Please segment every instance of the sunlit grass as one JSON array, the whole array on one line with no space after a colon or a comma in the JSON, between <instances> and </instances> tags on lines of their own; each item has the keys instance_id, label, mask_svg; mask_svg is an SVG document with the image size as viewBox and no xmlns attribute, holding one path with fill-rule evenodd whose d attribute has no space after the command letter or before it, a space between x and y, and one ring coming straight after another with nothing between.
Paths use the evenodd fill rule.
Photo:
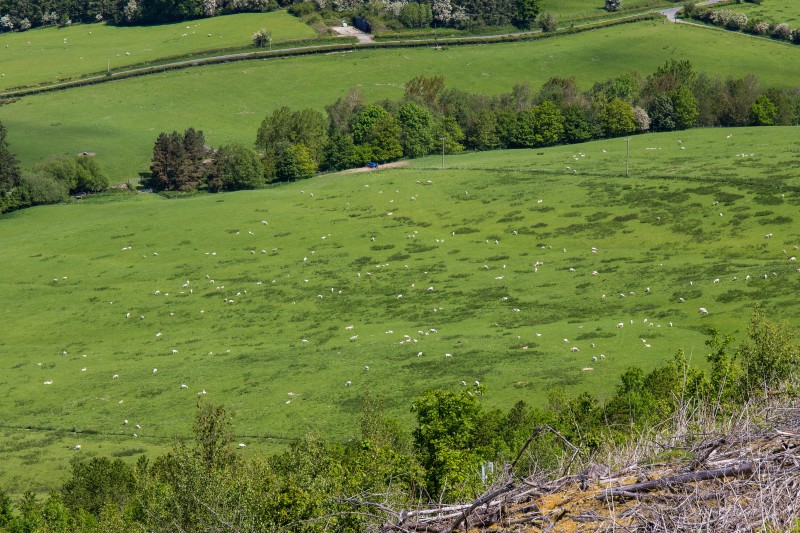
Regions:
<instances>
[{"instance_id":1,"label":"sunlit grass","mask_svg":"<svg viewBox=\"0 0 800 533\"><path fill-rule=\"evenodd\" d=\"M519 399L537 405L553 385L573 393L589 390L601 397L613 390L618 376L632 364L651 370L682 348L695 363L703 364L707 326L740 335L746 328L754 302L761 303L771 318L797 320L800 277L792 258L800 241L796 220L800 189L795 128L697 130L632 138L628 177L624 177L625 142L617 139L566 147L447 156L442 170L438 156L414 162L410 167L369 173L333 174L270 189L173 200L142 194L30 209L2 217L4 274L0 287L4 334L0 341L0 411L7 414L0 443L4 458L0 479L13 492L34 483L45 489L59 480L76 443L83 454L117 455L133 461L141 452L162 452L176 436L188 436L198 392L236 412L236 438L249 443L247 451L272 450L312 430L332 440L344 440L354 432L362 393L384 396L389 412L411 426L410 400L429 388L458 388L461 380L487 385L486 406L506 409Z\"/></svg>"}]
</instances>

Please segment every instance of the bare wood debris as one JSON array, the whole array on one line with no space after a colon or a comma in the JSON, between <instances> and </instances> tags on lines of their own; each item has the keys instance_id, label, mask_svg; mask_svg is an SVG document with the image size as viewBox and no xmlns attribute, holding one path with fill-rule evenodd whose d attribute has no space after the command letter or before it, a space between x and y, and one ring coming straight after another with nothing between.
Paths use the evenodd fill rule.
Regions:
<instances>
[{"instance_id":1,"label":"bare wood debris","mask_svg":"<svg viewBox=\"0 0 800 533\"><path fill-rule=\"evenodd\" d=\"M683 460L670 463L633 464L614 472L602 465L592 464L579 474L565 476L554 480L514 479L508 473L481 497L468 504L395 511L384 507L380 510L386 518L380 529L382 533L405 532L562 532L585 531L752 531L768 526L777 530L789 528L800 514L800 426L788 430L782 429L749 431L745 434L707 437L693 446L675 448Z\"/></svg>"}]
</instances>

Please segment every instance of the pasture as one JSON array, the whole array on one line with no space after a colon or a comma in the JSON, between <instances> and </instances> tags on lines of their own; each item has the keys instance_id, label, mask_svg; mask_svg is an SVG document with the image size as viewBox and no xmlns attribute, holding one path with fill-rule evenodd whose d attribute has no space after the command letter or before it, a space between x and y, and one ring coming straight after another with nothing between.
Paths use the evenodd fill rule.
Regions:
<instances>
[{"instance_id":1,"label":"pasture","mask_svg":"<svg viewBox=\"0 0 800 533\"><path fill-rule=\"evenodd\" d=\"M0 412L7 413L0 429L0 483L11 492L48 489L66 476L68 459L107 455L130 458L165 450L176 436L188 436L198 395L234 410L237 440L249 444L245 452L273 450L310 431L341 442L354 432L363 393L384 397L390 414L411 425L410 400L429 388L458 388L461 380L487 385L486 406L507 409L516 401L543 402L548 387L562 387L572 394L588 390L602 397L631 364L651 370L682 348L693 362L703 362L707 326L741 336L757 301L772 319L798 319L800 279L795 260L800 234L795 220L800 199L800 158L792 128L698 130L637 136L630 141L630 177L624 177L625 143L622 138L548 149L477 153L446 157L444 170L438 156L415 161L407 167L368 172L332 174L264 190L170 200L151 194L108 196L18 212L2 218L0 301L5 333L0 341Z\"/></svg>"},{"instance_id":2,"label":"pasture","mask_svg":"<svg viewBox=\"0 0 800 533\"><path fill-rule=\"evenodd\" d=\"M724 8L745 13L749 19L763 20L771 23L778 24L786 22L793 28L800 27L800 4L792 0L771 0L758 4L750 3L734 4Z\"/></svg>"},{"instance_id":3,"label":"pasture","mask_svg":"<svg viewBox=\"0 0 800 533\"><path fill-rule=\"evenodd\" d=\"M593 0L544 0L542 11L557 15L562 24L572 21L580 21L595 18L612 17L619 16L621 13L611 13L605 10L603 2L597 2ZM622 14L637 11L668 5L668 2L661 0L631 0L623 3L624 10Z\"/></svg>"},{"instance_id":4,"label":"pasture","mask_svg":"<svg viewBox=\"0 0 800 533\"><path fill-rule=\"evenodd\" d=\"M680 25L647 22L532 42L475 46L459 46L438 50L427 48L358 51L351 53L243 62L183 70L24 98L0 107L0 119L8 129L10 145L27 167L54 153L96 152L98 160L115 183L138 179L138 173L148 169L154 141L160 131L183 130L191 126L204 131L209 144L216 146L234 141L252 143L262 118L279 106L323 108L355 85L362 88L368 100L402 97L404 84L416 75L444 76L448 86L489 94L509 92L515 83L529 82L535 89L552 76L575 76L582 88L632 70L648 75L670 58L689 59L698 71L725 77L757 73L764 86L795 86L794 70L786 68L800 58L800 48L736 34Z\"/></svg>"},{"instance_id":5,"label":"pasture","mask_svg":"<svg viewBox=\"0 0 800 533\"><path fill-rule=\"evenodd\" d=\"M20 32L0 34L0 47L3 51L0 82L0 89L32 85L105 72L107 68L116 69L169 57L184 56L212 49L240 49L252 46L251 35L262 26L271 32L274 43L279 44L286 41L313 38L316 34L313 29L283 10L269 13L254 13L230 15L179 23L142 27L120 27L101 24L83 24L60 28L52 27Z\"/></svg>"}]
</instances>

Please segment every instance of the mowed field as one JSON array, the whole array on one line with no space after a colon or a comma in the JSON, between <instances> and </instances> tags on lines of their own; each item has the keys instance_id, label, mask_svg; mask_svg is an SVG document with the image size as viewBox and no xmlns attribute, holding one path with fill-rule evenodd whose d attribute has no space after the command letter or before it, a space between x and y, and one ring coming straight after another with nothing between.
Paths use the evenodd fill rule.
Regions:
<instances>
[{"instance_id":1,"label":"mowed field","mask_svg":"<svg viewBox=\"0 0 800 533\"><path fill-rule=\"evenodd\" d=\"M251 35L261 27L270 31L275 44L293 40L314 38L316 34L311 28L283 10L269 13L238 14L156 26L119 27L102 24L86 24L60 28L55 27L0 34L0 48L2 52L0 89L32 85L105 72L107 68L117 69L166 57L182 56L213 49L245 48L252 45Z\"/></svg>"},{"instance_id":2,"label":"mowed field","mask_svg":"<svg viewBox=\"0 0 800 533\"><path fill-rule=\"evenodd\" d=\"M52 154L93 151L113 182L138 179L138 173L148 169L154 141L161 131L183 130L191 126L204 131L208 142L215 146L234 141L251 144L262 118L279 106L323 108L354 86L360 86L369 100L402 97L404 84L416 75L444 76L448 86L490 94L510 91L515 83L529 82L535 89L552 76L575 76L582 88L632 70L648 75L670 58L691 60L698 71L725 77L757 73L764 86L794 87L800 48L736 34L680 25L647 22L526 43L452 47L442 50L424 48L360 51L352 53L245 62L183 70L20 99L0 108L0 119L8 129L11 146L27 167Z\"/></svg>"},{"instance_id":3,"label":"mowed field","mask_svg":"<svg viewBox=\"0 0 800 533\"><path fill-rule=\"evenodd\" d=\"M456 389L477 379L488 388L485 405L507 409L517 400L542 403L550 386L604 395L612 391L621 372L633 364L651 370L682 348L693 363L703 364L707 326L742 337L755 303L763 305L771 319L799 318L797 262L800 153L793 128L696 130L634 137L630 142L630 177L624 177L625 141L618 139L540 150L499 151L446 157L444 170L438 157L419 160L406 167L370 172L331 174L271 189L170 200L147 193L24 210L2 218L0 305L5 330L0 342L0 409L2 413L0 482L8 491L51 488L67 475L68 460L103 455L131 458L165 450L176 436L188 436L198 395L234 410L237 440L249 444L245 452L273 450L310 431L344 442L355 430L361 396L367 392L385 398L389 412L411 427L410 402L428 388Z\"/></svg>"}]
</instances>

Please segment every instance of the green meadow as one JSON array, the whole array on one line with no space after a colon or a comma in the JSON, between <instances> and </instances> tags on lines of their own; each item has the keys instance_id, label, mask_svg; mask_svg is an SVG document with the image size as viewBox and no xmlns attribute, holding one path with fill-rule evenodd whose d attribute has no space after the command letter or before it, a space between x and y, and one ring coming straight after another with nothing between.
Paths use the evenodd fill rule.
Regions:
<instances>
[{"instance_id":1,"label":"green meadow","mask_svg":"<svg viewBox=\"0 0 800 533\"><path fill-rule=\"evenodd\" d=\"M800 27L800 4L792 0L769 0L760 4L748 3L736 4L725 6L725 9L729 9L745 13L749 19L764 20L776 24L787 23L794 28Z\"/></svg>"},{"instance_id":2,"label":"green meadow","mask_svg":"<svg viewBox=\"0 0 800 533\"><path fill-rule=\"evenodd\" d=\"M790 87L796 85L796 69L791 68L800 57L800 49L788 45L690 26L645 22L532 42L475 46L455 46L440 50L421 48L358 51L350 53L242 62L183 70L28 97L0 106L0 119L8 129L11 146L27 167L54 153L96 152L98 160L114 182L138 179L138 173L148 169L154 141L160 131L182 130L191 126L203 130L209 143L215 146L234 141L250 144L263 117L279 106L323 108L354 86L361 87L369 101L402 96L404 84L416 75L444 75L447 85L490 95L510 91L515 83L528 82L536 89L551 76L574 76L584 89L596 82L633 70L648 75L670 58L690 60L698 71L725 77L757 73L764 86Z\"/></svg>"},{"instance_id":3,"label":"green meadow","mask_svg":"<svg viewBox=\"0 0 800 533\"><path fill-rule=\"evenodd\" d=\"M3 54L0 64L0 89L32 85L105 72L108 67L114 70L167 57L185 56L213 49L240 49L252 46L251 35L261 27L271 32L274 43L313 38L317 35L311 28L283 10L269 13L238 14L156 26L119 27L103 24L82 24L60 28L55 27L0 34L0 48Z\"/></svg>"},{"instance_id":4,"label":"green meadow","mask_svg":"<svg viewBox=\"0 0 800 533\"><path fill-rule=\"evenodd\" d=\"M542 403L550 386L605 396L630 364L651 370L682 348L693 363L703 364L708 326L742 337L755 303L760 303L772 320L800 318L800 275L793 257L799 254L800 157L794 128L704 129L631 138L628 178L625 174L626 141L617 139L538 150L500 151L451 156L420 159L405 167L377 171L320 175L310 180L260 190L170 200L154 194L109 194L63 205L33 208L2 217L0 305L5 331L0 341L0 412L5 413L0 430L0 484L12 492L50 489L66 476L68 460L101 455L129 458L162 452L178 437L188 436L198 394L234 410L237 441L249 444L245 452L272 451L311 431L342 442L354 432L363 393L384 397L389 413L411 426L410 401L431 387L453 389L476 380L487 386L486 406L507 408L518 400Z\"/></svg>"},{"instance_id":5,"label":"green meadow","mask_svg":"<svg viewBox=\"0 0 800 533\"><path fill-rule=\"evenodd\" d=\"M579 21L594 18L610 17L619 16L619 13L610 13L605 10L603 3L592 0L545 0L543 3L543 11L554 14L558 16L562 24L571 20ZM631 11L643 10L648 8L652 8L663 5L669 5L668 2L661 0L630 0L623 3L624 10L623 13Z\"/></svg>"}]
</instances>

